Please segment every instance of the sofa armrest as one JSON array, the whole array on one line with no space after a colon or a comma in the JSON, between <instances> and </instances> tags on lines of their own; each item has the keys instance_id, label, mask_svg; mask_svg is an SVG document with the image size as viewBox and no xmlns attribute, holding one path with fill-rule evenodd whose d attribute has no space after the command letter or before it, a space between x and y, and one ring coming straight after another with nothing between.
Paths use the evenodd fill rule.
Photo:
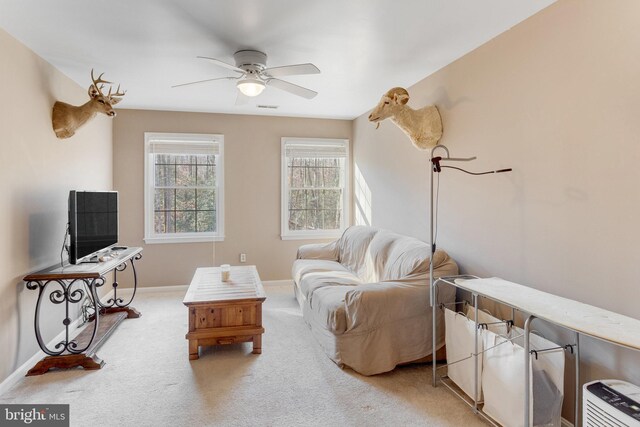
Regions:
<instances>
[{"instance_id":1,"label":"sofa armrest","mask_svg":"<svg viewBox=\"0 0 640 427\"><path fill-rule=\"evenodd\" d=\"M296 259L320 259L325 260L338 261L338 249L337 240L326 244L309 244L301 246L298 248Z\"/></svg>"}]
</instances>

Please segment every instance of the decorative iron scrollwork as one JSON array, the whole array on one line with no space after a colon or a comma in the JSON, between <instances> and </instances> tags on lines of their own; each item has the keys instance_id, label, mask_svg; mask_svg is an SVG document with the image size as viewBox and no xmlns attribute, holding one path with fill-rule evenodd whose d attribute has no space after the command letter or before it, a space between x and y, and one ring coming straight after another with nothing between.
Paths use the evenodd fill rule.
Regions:
<instances>
[{"instance_id":1,"label":"decorative iron scrollwork","mask_svg":"<svg viewBox=\"0 0 640 427\"><path fill-rule=\"evenodd\" d=\"M118 265L114 270L114 281L112 284L113 292L113 296L103 303L99 301L98 303L101 309L114 308L114 307L121 308L125 308L129 306L133 300L135 296L137 288L137 274L134 260L135 261L142 258L142 254L139 253L130 259L134 278L134 285L132 295L126 303L124 299L118 296L118 288L119 284L117 280L117 274L127 269L128 265L126 261ZM104 281L104 277L100 279Z\"/></svg>"},{"instance_id":2,"label":"decorative iron scrollwork","mask_svg":"<svg viewBox=\"0 0 640 427\"><path fill-rule=\"evenodd\" d=\"M95 290L100 279L75 279L68 281L60 279L51 280L28 282L26 285L29 290L39 290L36 306L34 323L36 339L41 349L47 354L51 356L62 355L65 351L73 354L77 354L85 352L91 344L96 334L98 328L99 316L94 316L93 323L92 337L88 344L82 348L78 348L78 343L74 340L70 340L70 328L72 323L70 309L70 304L78 304L88 295L83 288L72 288L77 284L82 284L88 288L95 311L98 307L96 302L98 299ZM49 294L48 299L54 304L65 304L65 316L62 322L65 328L63 339L55 345L51 350L44 341L40 329L40 310L42 301L50 284L58 285L60 289L55 289Z\"/></svg>"}]
</instances>

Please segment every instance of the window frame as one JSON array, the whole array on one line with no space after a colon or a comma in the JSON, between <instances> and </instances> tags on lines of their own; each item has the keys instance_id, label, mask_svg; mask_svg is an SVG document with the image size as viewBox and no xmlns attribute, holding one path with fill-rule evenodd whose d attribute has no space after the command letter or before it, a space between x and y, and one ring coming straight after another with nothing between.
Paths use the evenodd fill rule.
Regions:
<instances>
[{"instance_id":1,"label":"window frame","mask_svg":"<svg viewBox=\"0 0 640 427\"><path fill-rule=\"evenodd\" d=\"M219 242L224 241L224 135L218 134L178 133L144 132L144 243L149 244ZM153 156L150 149L153 141L159 139L166 141L174 140L176 142L185 141L198 143L207 142L213 142L218 144L219 152L215 171L216 175L216 232L187 232L164 234L157 234L154 230L154 207L155 181Z\"/></svg>"},{"instance_id":2,"label":"window frame","mask_svg":"<svg viewBox=\"0 0 640 427\"><path fill-rule=\"evenodd\" d=\"M290 137L283 137L281 140L281 240L301 240L322 239L339 238L350 223L350 200L351 184L350 143L349 139L339 138L312 138ZM346 149L344 180L344 186L342 198L342 205L341 228L334 230L289 230L288 226L289 200L289 192L290 188L289 183L287 165L286 147L287 143L305 144L312 145L336 145L336 143L344 144Z\"/></svg>"}]
</instances>

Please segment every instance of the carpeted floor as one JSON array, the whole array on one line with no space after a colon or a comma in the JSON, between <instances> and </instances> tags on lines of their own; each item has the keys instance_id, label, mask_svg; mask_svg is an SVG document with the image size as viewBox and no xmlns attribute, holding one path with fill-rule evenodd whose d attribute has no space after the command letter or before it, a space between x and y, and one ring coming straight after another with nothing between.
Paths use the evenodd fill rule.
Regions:
<instances>
[{"instance_id":1,"label":"carpeted floor","mask_svg":"<svg viewBox=\"0 0 640 427\"><path fill-rule=\"evenodd\" d=\"M144 314L141 318L123 321L97 354L107 362L103 370L88 372L80 370L52 372L42 376L24 378L0 398L1 403L70 403L72 426L361 426L481 426L485 425L469 408L441 386L435 389L431 387L430 365L404 366L386 374L364 377L348 369L342 370L326 357L314 340L304 322L289 286L268 286L262 321L267 331L263 337L263 355L252 355L250 343L203 349L199 360L189 361L185 333L187 329L187 311L181 302L184 294L175 292L138 294L134 305Z\"/></svg>"}]
</instances>

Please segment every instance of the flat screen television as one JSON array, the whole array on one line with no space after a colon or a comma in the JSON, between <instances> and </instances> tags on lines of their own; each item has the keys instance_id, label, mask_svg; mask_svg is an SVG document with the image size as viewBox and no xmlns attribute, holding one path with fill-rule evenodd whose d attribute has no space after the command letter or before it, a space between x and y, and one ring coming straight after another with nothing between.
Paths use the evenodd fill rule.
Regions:
<instances>
[{"instance_id":1,"label":"flat screen television","mask_svg":"<svg viewBox=\"0 0 640 427\"><path fill-rule=\"evenodd\" d=\"M69 261L72 265L80 262L101 251L114 245L118 242L118 191L79 191L71 190L69 196L69 232L70 236Z\"/></svg>"}]
</instances>

